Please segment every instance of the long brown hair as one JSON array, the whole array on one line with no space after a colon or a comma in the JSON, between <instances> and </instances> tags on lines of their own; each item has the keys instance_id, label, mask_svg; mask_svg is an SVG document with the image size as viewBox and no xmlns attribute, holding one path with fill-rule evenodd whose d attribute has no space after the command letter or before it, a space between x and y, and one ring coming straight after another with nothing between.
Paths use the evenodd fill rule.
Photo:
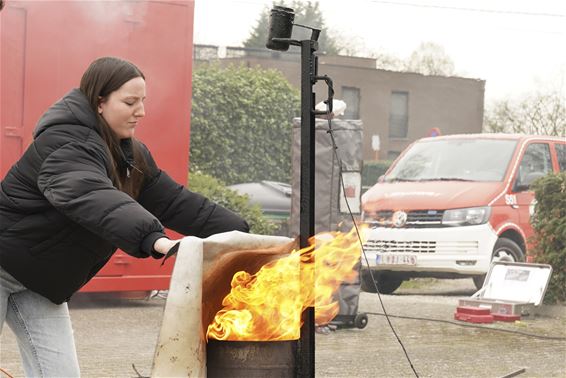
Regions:
<instances>
[{"instance_id":1,"label":"long brown hair","mask_svg":"<svg viewBox=\"0 0 566 378\"><path fill-rule=\"evenodd\" d=\"M99 113L98 108L100 102L106 100L111 93L117 90L124 84L130 80L139 77L146 79L141 70L132 63L116 57L102 57L93 61L83 75L80 84L80 89L87 98L98 120L99 130L103 139L106 143L111 160L111 178L115 186L132 197L137 199L143 183L144 173L148 171L147 164L141 150L140 143L132 137L132 145L134 162L131 167L122 168L120 164L124 161L124 155L121 148L121 141Z\"/></svg>"}]
</instances>

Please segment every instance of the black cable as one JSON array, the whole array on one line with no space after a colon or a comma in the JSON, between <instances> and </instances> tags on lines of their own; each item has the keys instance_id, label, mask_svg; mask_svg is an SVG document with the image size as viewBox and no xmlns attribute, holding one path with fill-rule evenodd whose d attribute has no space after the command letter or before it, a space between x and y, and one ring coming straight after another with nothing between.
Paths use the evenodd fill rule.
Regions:
<instances>
[{"instance_id":1,"label":"black cable","mask_svg":"<svg viewBox=\"0 0 566 378\"><path fill-rule=\"evenodd\" d=\"M354 226L366 265L368 268L369 273L377 293L381 307L389 325L393 333L401 347L408 362L416 378L420 377L419 376L413 364L403 343L397 333L390 320L381 297L378 287L373 275L372 271L369 267L369 262L364 248L362 239L355 219L352 212L347 198L345 194L346 192L342 172L342 162L337 152L338 148L333 133L331 119L332 115L329 109L328 112L328 129L327 133L330 135L333 151L339 167L339 181L343 192L346 205Z\"/></svg>"},{"instance_id":2,"label":"black cable","mask_svg":"<svg viewBox=\"0 0 566 378\"><path fill-rule=\"evenodd\" d=\"M403 319L416 320L444 323L455 325L457 326L474 328L488 330L502 332L516 334L531 337L549 340L564 341L566 340L566 337L556 336L550 336L534 334L526 332L516 330L512 330L496 328L472 324L452 321L450 320L410 316L408 316L387 314L389 315L386 316L390 317ZM384 313L364 312L369 315L384 316Z\"/></svg>"},{"instance_id":3,"label":"black cable","mask_svg":"<svg viewBox=\"0 0 566 378\"><path fill-rule=\"evenodd\" d=\"M0 367L0 372L4 374L9 378L14 378L13 376L4 369Z\"/></svg>"},{"instance_id":4,"label":"black cable","mask_svg":"<svg viewBox=\"0 0 566 378\"><path fill-rule=\"evenodd\" d=\"M141 375L135 366L136 365L132 363L132 367L136 374L137 374L137 378L150 378L149 376L145 376Z\"/></svg>"}]
</instances>

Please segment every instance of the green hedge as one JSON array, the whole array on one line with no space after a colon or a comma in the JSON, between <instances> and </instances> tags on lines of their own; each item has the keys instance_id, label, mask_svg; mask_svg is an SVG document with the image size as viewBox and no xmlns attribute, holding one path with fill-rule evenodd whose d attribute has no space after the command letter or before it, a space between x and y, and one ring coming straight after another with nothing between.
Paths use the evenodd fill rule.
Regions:
<instances>
[{"instance_id":1,"label":"green hedge","mask_svg":"<svg viewBox=\"0 0 566 378\"><path fill-rule=\"evenodd\" d=\"M362 172L362 187L370 187L377 183L378 178L385 173L392 163L392 161L388 160L382 160L378 161L364 161Z\"/></svg>"},{"instance_id":2,"label":"green hedge","mask_svg":"<svg viewBox=\"0 0 566 378\"><path fill-rule=\"evenodd\" d=\"M536 181L533 186L537 203L532 221L535 234L536 245L534 250L535 262L549 264L554 268L545 297L545 303L566 303L566 171L558 174L550 174Z\"/></svg>"},{"instance_id":3,"label":"green hedge","mask_svg":"<svg viewBox=\"0 0 566 378\"><path fill-rule=\"evenodd\" d=\"M300 114L300 100L299 93L286 79L280 71L238 66L221 67L217 65L202 65L194 70L191 122L190 151L190 166L221 180L227 185L266 180L290 182L291 168L291 148L292 118Z\"/></svg>"},{"instance_id":4,"label":"green hedge","mask_svg":"<svg viewBox=\"0 0 566 378\"><path fill-rule=\"evenodd\" d=\"M189 187L191 191L197 192L205 196L216 203L233 211L241 216L247 221L250 226L250 232L255 234L272 235L277 226L265 218L259 205L250 205L248 196L239 194L233 190L229 189L219 180L211 176L198 172L191 171L189 175Z\"/></svg>"}]
</instances>

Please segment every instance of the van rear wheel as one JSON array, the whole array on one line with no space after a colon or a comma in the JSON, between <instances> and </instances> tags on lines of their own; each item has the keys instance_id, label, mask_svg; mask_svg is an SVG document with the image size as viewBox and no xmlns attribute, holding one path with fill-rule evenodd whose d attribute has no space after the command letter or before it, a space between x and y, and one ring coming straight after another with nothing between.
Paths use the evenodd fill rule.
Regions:
<instances>
[{"instance_id":1,"label":"van rear wheel","mask_svg":"<svg viewBox=\"0 0 566 378\"><path fill-rule=\"evenodd\" d=\"M492 257L492 262L524 262L524 254L521 248L517 243L510 239L504 237L500 237L497 241L494 246ZM485 279L486 275L482 275L478 276L474 276L473 279L475 285L478 290L482 287Z\"/></svg>"},{"instance_id":2,"label":"van rear wheel","mask_svg":"<svg viewBox=\"0 0 566 378\"><path fill-rule=\"evenodd\" d=\"M393 273L388 273L382 272L372 271L373 277L377 286L379 293L384 294L392 294L395 290L401 286L403 279L399 276ZM377 293L376 287L368 270L363 270L361 276L361 289L366 292L371 293Z\"/></svg>"}]
</instances>

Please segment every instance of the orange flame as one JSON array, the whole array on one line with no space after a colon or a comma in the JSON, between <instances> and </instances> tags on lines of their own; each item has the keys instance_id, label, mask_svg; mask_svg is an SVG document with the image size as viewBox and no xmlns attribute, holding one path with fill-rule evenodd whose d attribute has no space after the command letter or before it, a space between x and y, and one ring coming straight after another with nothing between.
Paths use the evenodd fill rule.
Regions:
<instances>
[{"instance_id":1,"label":"orange flame","mask_svg":"<svg viewBox=\"0 0 566 378\"><path fill-rule=\"evenodd\" d=\"M339 307L333 296L342 282L353 281L357 276L356 265L360 262L361 249L356 230L352 229L349 233L333 232L322 233L309 240L310 247L292 251L290 255L265 265L254 275L241 271L234 275L231 284L231 291L222 302L224 308L217 313L212 323L208 326L207 337L220 340L261 341L294 340L300 338L301 316L303 309L315 306L315 323L325 324L332 320L339 311Z\"/></svg>"}]
</instances>

